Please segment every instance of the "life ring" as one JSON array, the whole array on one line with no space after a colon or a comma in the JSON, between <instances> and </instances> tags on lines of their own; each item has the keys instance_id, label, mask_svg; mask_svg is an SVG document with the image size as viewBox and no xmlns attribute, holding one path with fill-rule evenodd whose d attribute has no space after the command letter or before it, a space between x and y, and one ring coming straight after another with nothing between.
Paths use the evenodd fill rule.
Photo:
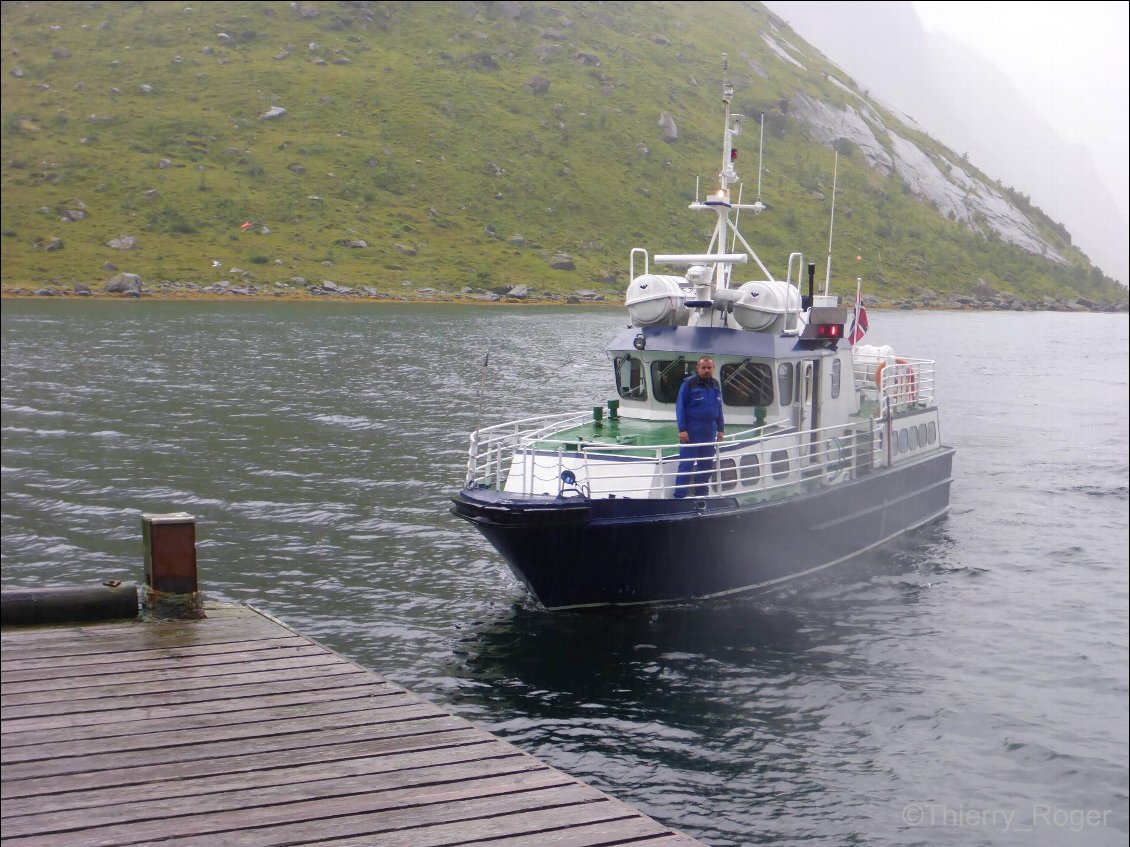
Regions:
<instances>
[{"instance_id":1,"label":"life ring","mask_svg":"<svg viewBox=\"0 0 1130 847\"><path fill-rule=\"evenodd\" d=\"M900 372L896 378L895 387L896 400L908 403L913 403L917 401L916 373L912 368L906 368ZM882 390L882 376L888 362L884 361L878 364L875 374L875 382L880 391ZM896 357L893 362L897 365L908 365L908 359Z\"/></svg>"}]
</instances>

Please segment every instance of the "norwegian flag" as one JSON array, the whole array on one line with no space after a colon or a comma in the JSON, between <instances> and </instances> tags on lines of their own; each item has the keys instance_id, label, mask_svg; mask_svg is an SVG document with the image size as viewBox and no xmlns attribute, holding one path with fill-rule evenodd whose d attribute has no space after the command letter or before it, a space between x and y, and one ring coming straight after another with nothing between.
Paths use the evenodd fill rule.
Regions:
<instances>
[{"instance_id":1,"label":"norwegian flag","mask_svg":"<svg viewBox=\"0 0 1130 847\"><path fill-rule=\"evenodd\" d=\"M868 317L864 306L861 302L857 302L857 306L853 316L851 327L847 335L847 339L850 344L854 345L861 341L869 327Z\"/></svg>"}]
</instances>

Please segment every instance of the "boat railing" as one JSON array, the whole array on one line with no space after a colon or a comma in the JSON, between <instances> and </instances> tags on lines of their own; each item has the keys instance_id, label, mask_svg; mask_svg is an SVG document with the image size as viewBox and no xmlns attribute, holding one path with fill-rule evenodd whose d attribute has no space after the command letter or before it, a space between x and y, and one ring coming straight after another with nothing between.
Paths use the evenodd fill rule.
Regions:
<instances>
[{"instance_id":1,"label":"boat railing","mask_svg":"<svg viewBox=\"0 0 1130 847\"><path fill-rule=\"evenodd\" d=\"M563 415L497 426L473 435L467 487L490 487L519 493L593 497L668 498L685 493L698 498L746 494L765 499L794 492L801 486L809 488L832 484L867 473L882 462L880 430L874 420L799 432L783 419L726 436L724 441L693 445L670 444L654 445L610 444L553 438L553 432L542 438L529 438L532 433L564 428L569 418ZM706 447L707 469L682 469L681 448L688 446ZM575 415L571 420L582 421L585 415Z\"/></svg>"},{"instance_id":2,"label":"boat railing","mask_svg":"<svg viewBox=\"0 0 1130 847\"><path fill-rule=\"evenodd\" d=\"M874 396L881 414L885 414L888 409L895 413L920 408L927 408L935 405L935 360L911 359L898 357L892 362L870 362L857 360L854 366L856 384L864 393Z\"/></svg>"},{"instance_id":3,"label":"boat railing","mask_svg":"<svg viewBox=\"0 0 1130 847\"><path fill-rule=\"evenodd\" d=\"M795 287L798 291L802 290L805 262L803 253L793 251L788 258L786 274L786 283ZM799 334L800 299L794 304L788 304L786 310L786 317L784 335L795 335ZM794 280L794 266L796 270L796 275Z\"/></svg>"},{"instance_id":4,"label":"boat railing","mask_svg":"<svg viewBox=\"0 0 1130 847\"><path fill-rule=\"evenodd\" d=\"M480 486L492 487L501 486L509 472L513 456L522 444L529 444L565 428L578 426L590 418L585 413L567 412L526 418L485 427L471 433L465 484L469 487Z\"/></svg>"},{"instance_id":5,"label":"boat railing","mask_svg":"<svg viewBox=\"0 0 1130 847\"><path fill-rule=\"evenodd\" d=\"M641 475L630 462L608 460L623 453L612 445L585 445L583 466L576 478L587 481L583 493L591 497L637 497L666 498L684 495L698 499L749 494L765 500L795 492L800 485L823 486L855 476L857 470L867 472L881 461L881 437L873 422L855 427L836 426L799 433L784 420L728 436L724 441L690 445L672 444L649 448L650 471ZM709 470L683 470L680 448L684 446L708 448ZM527 460L527 468L536 464Z\"/></svg>"},{"instance_id":6,"label":"boat railing","mask_svg":"<svg viewBox=\"0 0 1130 847\"><path fill-rule=\"evenodd\" d=\"M649 274L649 256L648 252L645 248L635 247L630 252L630 269L629 282L636 279L635 265L637 253L642 256L643 268L643 274Z\"/></svg>"}]
</instances>

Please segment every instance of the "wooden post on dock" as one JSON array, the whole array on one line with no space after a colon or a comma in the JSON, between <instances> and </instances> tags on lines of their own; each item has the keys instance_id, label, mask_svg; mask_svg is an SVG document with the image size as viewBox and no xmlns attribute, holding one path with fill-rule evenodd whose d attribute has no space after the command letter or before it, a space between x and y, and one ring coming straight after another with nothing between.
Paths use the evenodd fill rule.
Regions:
<instances>
[{"instance_id":1,"label":"wooden post on dock","mask_svg":"<svg viewBox=\"0 0 1130 847\"><path fill-rule=\"evenodd\" d=\"M160 616L187 617L202 616L198 587L195 542L195 518L189 514L181 512L165 514L142 514L142 522L148 607Z\"/></svg>"}]
</instances>

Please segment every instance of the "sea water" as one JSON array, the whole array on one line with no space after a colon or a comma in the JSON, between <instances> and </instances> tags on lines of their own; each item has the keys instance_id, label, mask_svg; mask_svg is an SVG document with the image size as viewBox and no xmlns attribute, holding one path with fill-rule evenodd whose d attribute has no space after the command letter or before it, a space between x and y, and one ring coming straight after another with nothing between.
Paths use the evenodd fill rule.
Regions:
<instances>
[{"instance_id":1,"label":"sea water","mask_svg":"<svg viewBox=\"0 0 1130 847\"><path fill-rule=\"evenodd\" d=\"M700 603L558 614L537 609L476 530L448 514L448 498L462 483L469 430L515 417L591 406L612 396L612 370L603 344L627 323L621 309L383 304L5 301L2 346L2 575L5 588L142 579L140 513L186 511L196 516L200 581L210 598L253 603L355 660L517 744L547 762L712 845L1124 845L1128 831L1128 320L1121 314L875 312L866 341L892 345L899 356L935 359L943 441L957 448L950 515L898 543L767 595Z\"/></svg>"}]
</instances>

